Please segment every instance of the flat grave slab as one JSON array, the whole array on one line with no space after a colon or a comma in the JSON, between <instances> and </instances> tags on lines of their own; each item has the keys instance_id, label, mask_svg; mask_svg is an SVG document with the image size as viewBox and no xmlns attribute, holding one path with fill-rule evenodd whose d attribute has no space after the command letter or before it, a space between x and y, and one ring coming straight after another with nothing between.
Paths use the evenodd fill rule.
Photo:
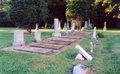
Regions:
<instances>
[{"instance_id":1,"label":"flat grave slab","mask_svg":"<svg viewBox=\"0 0 120 74\"><path fill-rule=\"evenodd\" d=\"M23 47L7 47L2 49L2 50L15 51L25 52L32 53L46 55L48 55L54 52L53 51L52 49L39 48L31 47L21 46Z\"/></svg>"},{"instance_id":2,"label":"flat grave slab","mask_svg":"<svg viewBox=\"0 0 120 74\"><path fill-rule=\"evenodd\" d=\"M72 43L70 42L64 42L56 41L52 41L44 40L46 41L42 41L42 43L52 44L59 45L65 45L63 46L69 45Z\"/></svg>"},{"instance_id":3,"label":"flat grave slab","mask_svg":"<svg viewBox=\"0 0 120 74\"><path fill-rule=\"evenodd\" d=\"M66 42L74 42L78 40L76 39L72 39L60 38L55 38L51 39L51 41L55 41Z\"/></svg>"},{"instance_id":4,"label":"flat grave slab","mask_svg":"<svg viewBox=\"0 0 120 74\"><path fill-rule=\"evenodd\" d=\"M53 50L51 49L38 48L32 47L17 47L19 48L14 48L13 50L26 52L33 53L42 54L43 55L47 55L53 53Z\"/></svg>"},{"instance_id":5,"label":"flat grave slab","mask_svg":"<svg viewBox=\"0 0 120 74\"><path fill-rule=\"evenodd\" d=\"M73 39L80 39L82 37L78 36L62 36L58 38L62 38Z\"/></svg>"},{"instance_id":6,"label":"flat grave slab","mask_svg":"<svg viewBox=\"0 0 120 74\"><path fill-rule=\"evenodd\" d=\"M33 44L35 45L30 45L30 47L35 47L42 48L46 48L50 49L59 50L63 47L63 45L59 45L49 44Z\"/></svg>"}]
</instances>

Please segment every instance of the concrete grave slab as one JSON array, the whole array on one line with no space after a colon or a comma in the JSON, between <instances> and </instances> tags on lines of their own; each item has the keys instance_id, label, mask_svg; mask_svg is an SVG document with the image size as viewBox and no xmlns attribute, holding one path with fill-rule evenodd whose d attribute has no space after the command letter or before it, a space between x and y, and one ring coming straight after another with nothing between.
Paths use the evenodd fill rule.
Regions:
<instances>
[{"instance_id":1,"label":"concrete grave slab","mask_svg":"<svg viewBox=\"0 0 120 74\"><path fill-rule=\"evenodd\" d=\"M72 39L60 38L55 38L50 41L56 41L67 42L75 42L76 40L77 39Z\"/></svg>"},{"instance_id":2,"label":"concrete grave slab","mask_svg":"<svg viewBox=\"0 0 120 74\"><path fill-rule=\"evenodd\" d=\"M35 47L42 48L46 48L50 49L59 50L63 47L63 45L59 45L49 44L33 44L35 45L30 45L30 47Z\"/></svg>"},{"instance_id":3,"label":"concrete grave slab","mask_svg":"<svg viewBox=\"0 0 120 74\"><path fill-rule=\"evenodd\" d=\"M48 41L46 40L41 43L44 43L50 44L61 45L65 45L63 46L69 45L72 43L70 42L65 42L53 41Z\"/></svg>"},{"instance_id":4,"label":"concrete grave slab","mask_svg":"<svg viewBox=\"0 0 120 74\"><path fill-rule=\"evenodd\" d=\"M41 48L29 47L21 47L17 48L14 48L13 50L25 52L34 53L46 55L53 53L53 50L51 49L45 49Z\"/></svg>"},{"instance_id":5,"label":"concrete grave slab","mask_svg":"<svg viewBox=\"0 0 120 74\"><path fill-rule=\"evenodd\" d=\"M82 37L78 36L62 36L58 38L62 38L73 39L80 39Z\"/></svg>"}]
</instances>

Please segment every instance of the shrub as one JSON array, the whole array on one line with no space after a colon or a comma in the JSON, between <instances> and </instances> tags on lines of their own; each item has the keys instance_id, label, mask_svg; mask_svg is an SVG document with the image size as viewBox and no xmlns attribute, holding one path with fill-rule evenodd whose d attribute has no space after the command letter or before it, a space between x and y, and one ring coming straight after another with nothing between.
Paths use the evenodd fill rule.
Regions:
<instances>
[{"instance_id":1,"label":"shrub","mask_svg":"<svg viewBox=\"0 0 120 74\"><path fill-rule=\"evenodd\" d=\"M99 38L105 38L104 34L100 32L97 33L97 34Z\"/></svg>"}]
</instances>

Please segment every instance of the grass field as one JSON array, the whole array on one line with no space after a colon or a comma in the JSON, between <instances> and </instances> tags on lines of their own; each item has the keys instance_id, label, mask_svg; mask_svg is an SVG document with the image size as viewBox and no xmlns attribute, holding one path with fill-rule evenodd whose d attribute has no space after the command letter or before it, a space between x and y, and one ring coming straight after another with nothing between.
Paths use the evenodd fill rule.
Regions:
<instances>
[{"instance_id":1,"label":"grass field","mask_svg":"<svg viewBox=\"0 0 120 74\"><path fill-rule=\"evenodd\" d=\"M118 30L113 30L103 31L100 29L98 29L97 32L102 32L105 36L105 38L102 38L98 39L98 43L97 46L94 47L94 53L89 53L90 47L90 42L96 42L92 40L91 41L91 35L82 41L77 44L81 45L93 58L93 60L89 62L90 61L74 61L75 58L78 53L79 52L75 49L75 45L69 48L54 56L50 57L43 56L39 54L32 54L28 53L12 52L4 51L0 50L0 74L72 74L72 68L79 63L90 67L93 68L97 69L97 71L93 74L120 74L120 36L120 31ZM19 28L0 28L0 49L4 47L11 46L13 41L13 34L14 30L16 30ZM53 30L51 29L46 29L48 30L42 29L41 28L42 35L42 39L49 37L53 36L52 35ZM34 36L25 36L25 42L32 42L34 38ZM94 30L92 29L90 30L86 30L86 32L91 32ZM63 30L61 33L63 34ZM25 29L24 32L26 33Z\"/></svg>"}]
</instances>

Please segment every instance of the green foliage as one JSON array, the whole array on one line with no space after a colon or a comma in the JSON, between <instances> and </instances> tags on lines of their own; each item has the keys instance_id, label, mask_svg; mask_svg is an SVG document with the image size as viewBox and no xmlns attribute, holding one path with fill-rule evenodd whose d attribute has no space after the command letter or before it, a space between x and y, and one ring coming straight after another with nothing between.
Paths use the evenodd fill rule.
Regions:
<instances>
[{"instance_id":1,"label":"green foliage","mask_svg":"<svg viewBox=\"0 0 120 74\"><path fill-rule=\"evenodd\" d=\"M32 1L28 0L23 1L19 0L14 0L16 1L11 1L11 5L10 16L11 20L13 21L18 25L26 26L27 28L32 27L30 26L37 24L35 23L40 23L40 21L46 21L46 20L48 17L48 12L49 12L47 7L47 3L43 0L30 0Z\"/></svg>"},{"instance_id":2,"label":"green foliage","mask_svg":"<svg viewBox=\"0 0 120 74\"><path fill-rule=\"evenodd\" d=\"M89 17L90 17L90 15L92 11L91 9L95 8L92 6L94 6L93 3L94 5L94 0L71 0L70 3L67 4L66 15L67 19L74 18L72 19L76 19L77 16L84 17L84 18Z\"/></svg>"},{"instance_id":3,"label":"green foliage","mask_svg":"<svg viewBox=\"0 0 120 74\"><path fill-rule=\"evenodd\" d=\"M104 34L100 32L97 33L97 34L99 38L105 38Z\"/></svg>"}]
</instances>

